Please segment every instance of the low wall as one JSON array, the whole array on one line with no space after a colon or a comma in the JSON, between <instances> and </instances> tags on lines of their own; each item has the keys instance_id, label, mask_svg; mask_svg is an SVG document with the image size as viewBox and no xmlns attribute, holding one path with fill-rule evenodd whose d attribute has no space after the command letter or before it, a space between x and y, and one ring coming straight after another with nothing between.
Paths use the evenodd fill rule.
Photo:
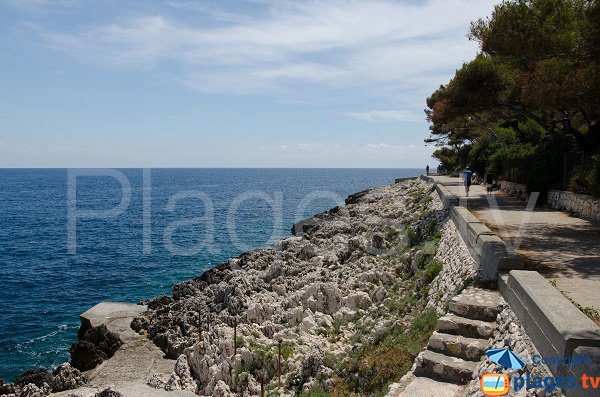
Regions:
<instances>
[{"instance_id":1,"label":"low wall","mask_svg":"<svg viewBox=\"0 0 600 397\"><path fill-rule=\"evenodd\" d=\"M543 277L536 271L512 271L507 275L503 275L499 280L499 289L502 294L523 325L528 335L542 356L554 357L589 356L592 363L588 365L572 366L562 365L549 367L556 377L573 376L578 378L585 373L594 375L600 373L600 328L580 311ZM589 396L596 395L597 390L566 389L562 391L568 396Z\"/></svg>"},{"instance_id":2,"label":"low wall","mask_svg":"<svg viewBox=\"0 0 600 397\"><path fill-rule=\"evenodd\" d=\"M497 236L484 224L480 221L464 207L458 206L453 206L450 210L450 215L469 251L479 266L480 275L487 280L496 280L498 276L498 272L502 270L523 269L524 265L522 258L517 254L508 250L504 241Z\"/></svg>"},{"instance_id":3,"label":"low wall","mask_svg":"<svg viewBox=\"0 0 600 397\"><path fill-rule=\"evenodd\" d=\"M596 198L592 196L579 194L566 191L552 190L548 192L547 200L547 204L550 208L560 210L565 210L573 212L576 216L587 219L596 221L600 220L600 198Z\"/></svg>"},{"instance_id":4,"label":"low wall","mask_svg":"<svg viewBox=\"0 0 600 397\"><path fill-rule=\"evenodd\" d=\"M500 191L504 192L512 196L518 197L524 200L528 200L528 194L526 186L522 184L506 181L499 181Z\"/></svg>"},{"instance_id":5,"label":"low wall","mask_svg":"<svg viewBox=\"0 0 600 397\"><path fill-rule=\"evenodd\" d=\"M434 178L430 176L421 175L420 179L434 184L436 191L442 202L445 208L450 208L453 206L459 206L459 198L448 190L446 187L439 183L436 183Z\"/></svg>"}]
</instances>

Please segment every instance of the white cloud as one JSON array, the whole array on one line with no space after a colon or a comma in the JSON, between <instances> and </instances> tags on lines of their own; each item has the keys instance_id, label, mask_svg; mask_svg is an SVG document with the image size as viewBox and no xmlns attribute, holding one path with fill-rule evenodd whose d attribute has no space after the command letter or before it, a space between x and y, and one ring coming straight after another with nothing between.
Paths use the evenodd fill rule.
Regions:
<instances>
[{"instance_id":1,"label":"white cloud","mask_svg":"<svg viewBox=\"0 0 600 397\"><path fill-rule=\"evenodd\" d=\"M450 71L475 53L477 46L464 38L470 20L489 14L493 2L474 0L433 0L421 3L410 3L382 0L369 2L330 0L298 2L278 1L265 3L255 15L241 14L237 16L230 11L220 11L214 7L200 7L199 11L208 13L218 20L221 14L226 22L209 26L194 26L183 22L175 16L150 15L125 18L108 24L84 27L76 32L53 31L42 28L37 32L47 45L89 63L147 70L160 67L162 63L175 64L180 72L179 79L185 84L201 91L235 93L279 93L295 84L312 84L323 88L360 87L385 92L419 87L427 77ZM172 2L173 8L190 7L190 2ZM433 88L444 81L428 82Z\"/></svg>"},{"instance_id":2,"label":"white cloud","mask_svg":"<svg viewBox=\"0 0 600 397\"><path fill-rule=\"evenodd\" d=\"M406 121L410 122L423 121L424 117L420 117L416 114L411 111L407 110L370 110L372 111L358 112L352 112L344 113L344 115L360 120L369 122L392 121Z\"/></svg>"}]
</instances>

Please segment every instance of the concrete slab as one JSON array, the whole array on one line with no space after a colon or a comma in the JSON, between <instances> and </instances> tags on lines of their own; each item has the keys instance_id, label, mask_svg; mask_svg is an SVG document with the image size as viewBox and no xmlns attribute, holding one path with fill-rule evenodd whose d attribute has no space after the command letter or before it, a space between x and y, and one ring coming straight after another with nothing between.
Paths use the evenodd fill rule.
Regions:
<instances>
[{"instance_id":1,"label":"concrete slab","mask_svg":"<svg viewBox=\"0 0 600 397\"><path fill-rule=\"evenodd\" d=\"M199 397L196 395L188 391L169 391L157 389L154 389L148 386L135 383L128 383L113 387L114 389L122 393L126 397ZM86 387L80 389L51 394L54 397L66 397L75 393L79 394L86 397L93 397L96 393L105 389L106 388L94 388Z\"/></svg>"},{"instance_id":2,"label":"concrete slab","mask_svg":"<svg viewBox=\"0 0 600 397\"><path fill-rule=\"evenodd\" d=\"M193 396L193 393L178 392L174 394L166 391L153 389L147 386L148 381L155 373L166 382L174 370L175 360L165 359L164 354L155 344L144 335L140 335L131 329L130 324L134 318L147 310L146 306L125 303L111 302L102 302L82 314L80 318L84 327L97 326L104 324L111 331L116 333L124 343L114 356L97 367L85 373L89 380L89 384L82 388L63 393L52 394L52 396L65 396L71 393L78 393L86 396L100 390L113 386L127 396L135 397L144 396L155 397L170 396Z\"/></svg>"},{"instance_id":3,"label":"concrete slab","mask_svg":"<svg viewBox=\"0 0 600 397\"><path fill-rule=\"evenodd\" d=\"M465 388L464 386L442 382L437 381L426 377L414 377L404 390L396 394L391 394L392 397L457 397L461 395Z\"/></svg>"},{"instance_id":4,"label":"concrete slab","mask_svg":"<svg viewBox=\"0 0 600 397\"><path fill-rule=\"evenodd\" d=\"M147 311L147 306L128 303L112 302L101 302L80 315L80 319L83 327L88 328L95 327L104 324L111 331L119 335L125 343L125 338L137 337L137 335L130 327L131 321L136 317Z\"/></svg>"}]
</instances>

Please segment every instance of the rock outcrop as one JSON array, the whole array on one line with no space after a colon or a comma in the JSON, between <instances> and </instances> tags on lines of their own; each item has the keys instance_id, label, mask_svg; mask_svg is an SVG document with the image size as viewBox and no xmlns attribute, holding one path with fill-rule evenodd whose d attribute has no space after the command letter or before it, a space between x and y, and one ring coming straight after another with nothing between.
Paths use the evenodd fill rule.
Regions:
<instances>
[{"instance_id":1,"label":"rock outcrop","mask_svg":"<svg viewBox=\"0 0 600 397\"><path fill-rule=\"evenodd\" d=\"M73 367L68 363L64 363L58 367L53 371L53 378L50 384L53 392L59 392L68 390L72 390L84 385L87 383L87 378L77 369Z\"/></svg>"},{"instance_id":2,"label":"rock outcrop","mask_svg":"<svg viewBox=\"0 0 600 397\"><path fill-rule=\"evenodd\" d=\"M145 333L172 359L178 360L170 380L150 379L149 384L169 390L193 390L202 395L258 395L262 386L277 387L281 368L281 386L278 395L293 395L315 389L330 389L334 382L336 361L345 359L366 343L376 344L391 333L399 333L412 322L411 305L418 301L436 306L439 299L451 297L474 272L470 270L448 282L437 282L434 295L429 294L430 285L444 268L443 257L432 263L439 242L452 232L451 222L445 222L447 214L429 183L419 180L410 180L392 185L355 194L346 199L346 205L319 214L292 227L294 236L282 240L272 247L250 251L208 271L198 277L175 286L172 297L161 297L148 302L148 312L133 321L132 327L139 333ZM358 385L369 382L357 379Z\"/></svg>"},{"instance_id":3,"label":"rock outcrop","mask_svg":"<svg viewBox=\"0 0 600 397\"><path fill-rule=\"evenodd\" d=\"M71 358L71 365L78 370L85 371L92 369L107 359L113 356L122 344L122 342L117 335L107 329L105 325L91 328L85 331L79 341L72 345L70 350Z\"/></svg>"}]
</instances>

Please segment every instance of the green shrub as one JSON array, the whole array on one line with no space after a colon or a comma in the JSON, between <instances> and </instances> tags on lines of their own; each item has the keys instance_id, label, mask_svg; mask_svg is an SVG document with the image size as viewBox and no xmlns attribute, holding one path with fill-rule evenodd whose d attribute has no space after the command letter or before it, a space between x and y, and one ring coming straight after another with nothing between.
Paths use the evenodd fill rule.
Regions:
<instances>
[{"instance_id":1,"label":"green shrub","mask_svg":"<svg viewBox=\"0 0 600 397\"><path fill-rule=\"evenodd\" d=\"M245 340L243 336L239 335L236 338L235 343L237 348L244 347L245 345Z\"/></svg>"},{"instance_id":2,"label":"green shrub","mask_svg":"<svg viewBox=\"0 0 600 397\"><path fill-rule=\"evenodd\" d=\"M385 238L387 242L393 242L397 239L399 235L398 231L394 228L390 227L388 227L386 231L386 236Z\"/></svg>"},{"instance_id":3,"label":"green shrub","mask_svg":"<svg viewBox=\"0 0 600 397\"><path fill-rule=\"evenodd\" d=\"M328 397L332 395L330 393L325 391L319 387L318 387L306 393L300 394L300 397Z\"/></svg>"},{"instance_id":4,"label":"green shrub","mask_svg":"<svg viewBox=\"0 0 600 397\"><path fill-rule=\"evenodd\" d=\"M408 239L409 245L412 247L416 246L420 244L422 240L422 237L419 232L410 227L408 227L406 231L406 232Z\"/></svg>"},{"instance_id":5,"label":"green shrub","mask_svg":"<svg viewBox=\"0 0 600 397\"><path fill-rule=\"evenodd\" d=\"M435 278L441 271L443 268L443 263L440 261L436 259L431 259L426 265L424 271L424 277L426 284L428 284L432 282Z\"/></svg>"},{"instance_id":6,"label":"green shrub","mask_svg":"<svg viewBox=\"0 0 600 397\"><path fill-rule=\"evenodd\" d=\"M590 169L588 177L588 181L590 188L588 193L595 196L600 197L600 154L599 154L592 157L592 163Z\"/></svg>"}]
</instances>

